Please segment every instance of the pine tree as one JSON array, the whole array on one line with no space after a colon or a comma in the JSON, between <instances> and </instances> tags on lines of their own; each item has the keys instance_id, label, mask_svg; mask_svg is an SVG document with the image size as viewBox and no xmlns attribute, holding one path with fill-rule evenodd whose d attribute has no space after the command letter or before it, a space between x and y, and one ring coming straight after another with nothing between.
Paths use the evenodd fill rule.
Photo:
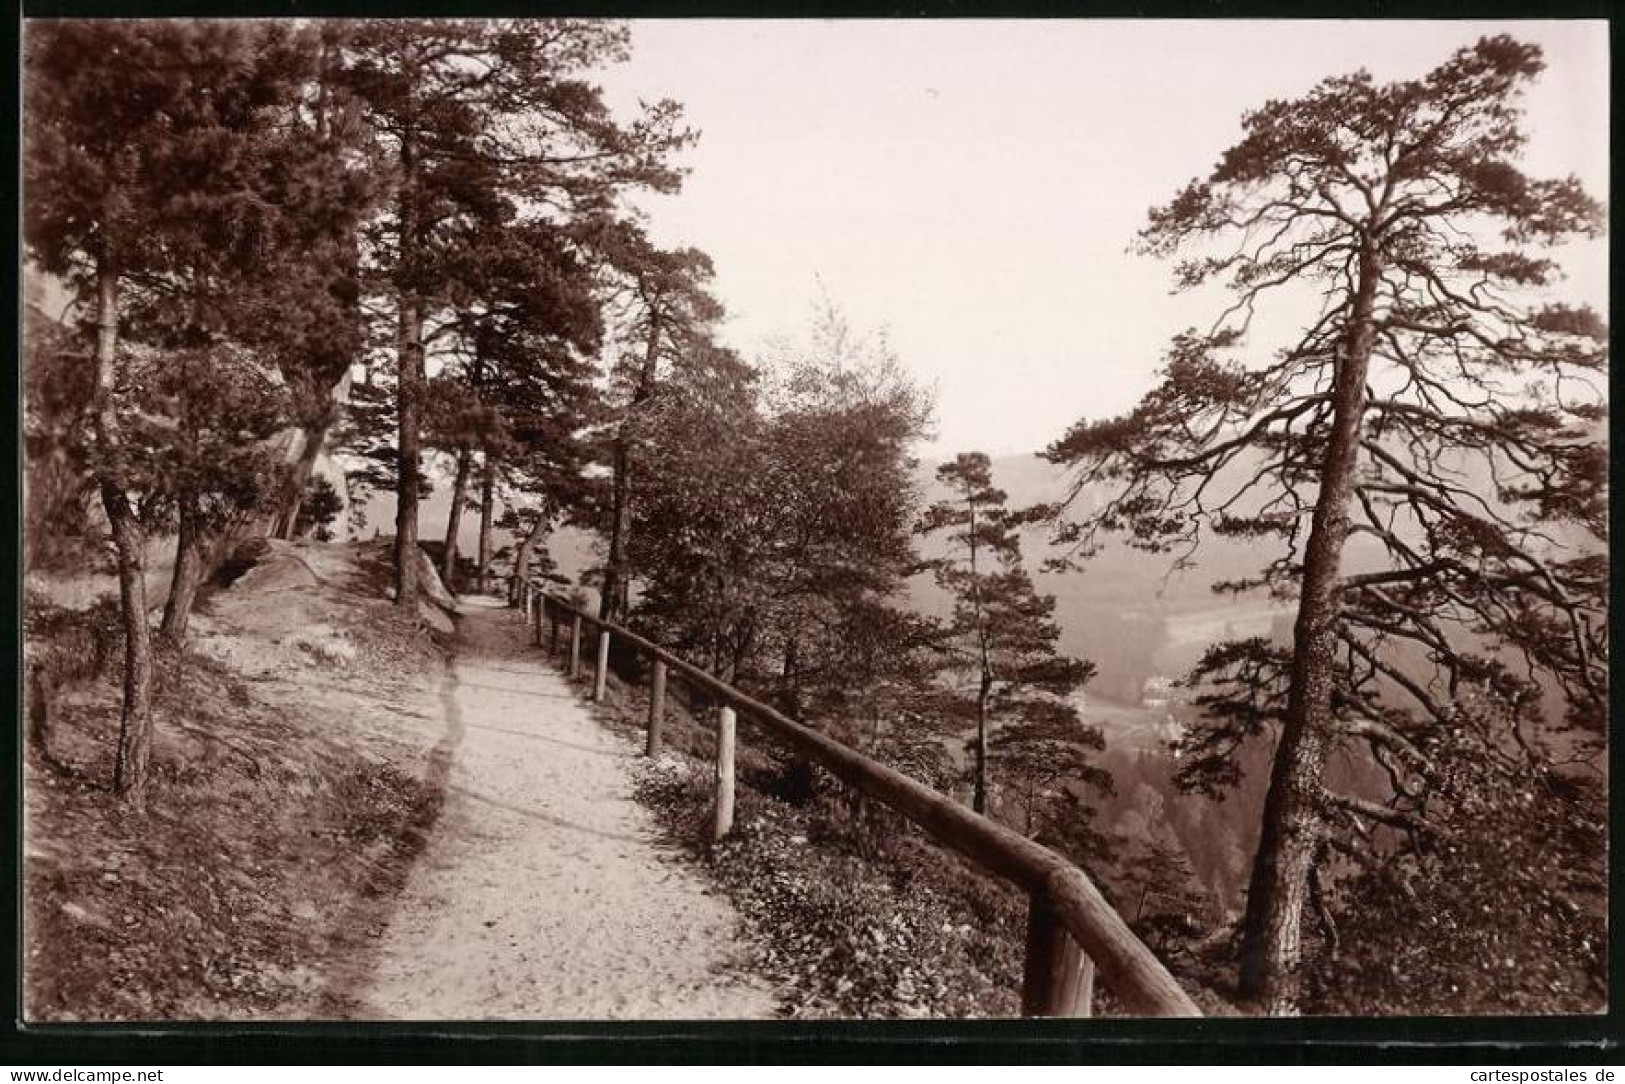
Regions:
<instances>
[{"instance_id":1,"label":"pine tree","mask_svg":"<svg viewBox=\"0 0 1625 1084\"><path fill-rule=\"evenodd\" d=\"M446 540L444 575L449 579L456 557L457 535L477 458L480 524L477 576L483 581L489 561L497 485L527 440L545 439L533 431L541 426L575 433L591 422L583 403L595 371L592 359L602 340L602 321L591 266L576 233L544 222L516 222L469 239L458 248L461 308L446 327L441 372L430 385L426 421L428 443L446 451L456 463Z\"/></svg>"},{"instance_id":2,"label":"pine tree","mask_svg":"<svg viewBox=\"0 0 1625 1084\"><path fill-rule=\"evenodd\" d=\"M1236 298L1211 331L1179 337L1159 386L1124 418L1077 425L1047 453L1076 471L1074 492L1104 482L1115 496L1059 532L1062 543L1087 546L1099 530L1122 530L1141 548L1190 554L1204 536L1253 539L1273 556L1256 579L1228 586L1295 600L1298 613L1290 651L1257 639L1224 645L1200 669L1225 706L1192 736L1192 752L1224 782L1245 743L1280 728L1248 901L1241 973L1243 994L1271 1013L1296 1008L1303 916L1328 839L1361 854L1375 830L1430 831L1420 811L1437 767L1423 751L1425 734L1451 730L1459 699L1475 688L1528 691L1541 682L1562 690L1570 723L1600 738L1607 693L1605 392L1606 328L1594 313L1550 300L1558 270L1543 248L1600 232L1603 212L1574 179L1531 179L1515 163L1523 142L1516 96L1543 67L1539 49L1498 36L1461 50L1423 78L1378 85L1365 72L1326 80L1302 98L1270 102L1243 118L1244 135L1208 174L1151 214L1142 245L1156 256L1207 244L1177 268L1181 286L1222 283ZM1317 317L1267 363L1239 360L1254 309L1277 293L1316 304ZM1330 752L1348 747L1393 780L1377 798L1332 789L1324 778ZM1343 570L1351 540L1359 540L1362 572Z\"/></svg>"},{"instance_id":3,"label":"pine tree","mask_svg":"<svg viewBox=\"0 0 1625 1084\"><path fill-rule=\"evenodd\" d=\"M143 495L144 519L162 507L177 529L177 554L159 628L160 635L176 645L184 640L197 588L234 542L257 526L285 482L285 465L270 439L285 426L292 412L289 394L270 368L236 344L217 343L166 350L135 348L126 372L136 401L129 413L128 447L142 457L149 480Z\"/></svg>"},{"instance_id":4,"label":"pine tree","mask_svg":"<svg viewBox=\"0 0 1625 1084\"><path fill-rule=\"evenodd\" d=\"M25 569L56 567L97 548L89 511L97 496L88 464L92 449L87 438L90 378L82 338L44 309L36 297L28 297L22 331L23 359L23 445L25 454L23 555ZM25 268L25 283L37 282Z\"/></svg>"},{"instance_id":5,"label":"pine tree","mask_svg":"<svg viewBox=\"0 0 1625 1084\"><path fill-rule=\"evenodd\" d=\"M611 370L614 409L619 416L611 429L609 456L611 472L607 530L607 552L600 593L600 616L624 620L628 609L631 571L627 563L638 446L650 422L651 405L664 380L681 380L685 360L706 356L702 345L722 316L722 308L707 291L713 272L709 257L693 248L667 252L655 248L636 225L624 223L603 232L598 242L618 280L606 303L624 310L619 335L624 348Z\"/></svg>"},{"instance_id":6,"label":"pine tree","mask_svg":"<svg viewBox=\"0 0 1625 1084\"><path fill-rule=\"evenodd\" d=\"M599 90L581 77L596 64L625 59L627 36L624 26L597 20L371 20L348 25L349 83L364 103L376 138L393 163L389 209L374 231L368 252L379 290L389 297L395 311L396 486L396 600L406 609L416 605L415 562L426 354L438 333L455 322L463 288L456 271L469 267L461 251L468 239L526 220L565 222L581 214L599 214L629 187L672 191L679 177L664 159L692 139L679 125L676 104L660 101L630 124L620 125L608 114Z\"/></svg>"},{"instance_id":7,"label":"pine tree","mask_svg":"<svg viewBox=\"0 0 1625 1084\"><path fill-rule=\"evenodd\" d=\"M376 211L382 171L365 125L363 105L345 84L344 55L345 24L324 21L316 26L316 53L302 106L293 119L292 134L303 157L287 177L296 227L274 253L266 253L253 288L237 302L258 308L247 341L277 364L292 394L298 446L283 486L284 503L269 525L272 535L294 538L301 515L300 501L311 492L312 473L343 420L343 406L353 368L366 360L367 322L362 310L362 228Z\"/></svg>"},{"instance_id":8,"label":"pine tree","mask_svg":"<svg viewBox=\"0 0 1625 1084\"><path fill-rule=\"evenodd\" d=\"M1099 731L1084 727L1067 698L1089 679L1092 666L1055 653L1060 631L1053 618L1055 598L1038 595L1023 565L1017 528L1026 520L1006 507L1006 494L993 485L988 456L964 452L938 469L937 478L952 494L929 507L917 527L923 535L943 534L949 552L929 562L938 584L951 595L955 607L944 631L950 680L963 681L961 698L974 727L972 754L973 810L982 814L990 811L990 732L997 722L1017 729L1000 742L1011 764L1034 767L1033 758L1045 747L1063 746L1075 757L1080 782L1103 783L1101 776L1086 771L1082 750L1103 746ZM1041 777L1025 780L1035 793L1049 785ZM1067 732L1075 727L1076 739L1068 741Z\"/></svg>"},{"instance_id":9,"label":"pine tree","mask_svg":"<svg viewBox=\"0 0 1625 1084\"><path fill-rule=\"evenodd\" d=\"M198 586L241 537L269 522L272 532L286 535L297 517L297 503L336 414L335 385L342 382L361 347L355 260L356 233L373 195L368 176L356 161L354 111L333 94L329 30L301 32L268 58L281 62L279 98L263 101L243 133L240 158L223 164L240 190L231 200L252 206L252 217L231 224L253 231L253 258L237 264L207 263L160 280L146 279L129 290L128 334L160 352L206 353L220 362L221 371L195 371L193 384L174 386L171 398L186 414L170 417L170 432L189 434L176 455L191 464L160 475L174 505L178 550L159 632L172 641L182 641ZM294 438L291 460L278 461L266 445L278 433ZM148 413L166 414L163 404L149 404Z\"/></svg>"},{"instance_id":10,"label":"pine tree","mask_svg":"<svg viewBox=\"0 0 1625 1084\"><path fill-rule=\"evenodd\" d=\"M150 745L152 668L143 564L145 535L134 501L151 480L129 444L130 422L116 393L126 352L120 347L131 285L160 283L201 301L198 288L254 264L264 238L275 234L277 209L261 199L258 170L266 117L286 108L297 84L308 40L301 32L270 23L38 22L29 28L25 59L25 240L29 256L75 291L94 335L91 390L95 472L115 548L125 637L124 684L114 786L118 793L140 801L145 786Z\"/></svg>"}]
</instances>

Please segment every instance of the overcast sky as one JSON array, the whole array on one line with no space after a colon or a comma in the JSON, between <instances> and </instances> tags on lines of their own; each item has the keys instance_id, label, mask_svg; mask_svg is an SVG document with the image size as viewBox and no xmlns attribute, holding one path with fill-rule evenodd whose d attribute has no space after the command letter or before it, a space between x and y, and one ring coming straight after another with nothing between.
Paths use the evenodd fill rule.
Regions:
<instances>
[{"instance_id":1,"label":"overcast sky","mask_svg":"<svg viewBox=\"0 0 1625 1084\"><path fill-rule=\"evenodd\" d=\"M1213 318L1211 300L1169 297L1169 265L1125 251L1148 211L1210 165L1238 134L1240 114L1271 98L1300 95L1323 77L1365 67L1379 79L1414 78L1482 35L1503 32L1543 45L1549 67L1525 103L1532 140L1524 166L1536 175L1576 173L1599 199L1608 191L1608 59L1606 23L1055 21L847 22L663 20L633 22L633 58L601 79L613 105L631 109L639 99L676 98L703 138L683 159L692 171L681 195L644 200L657 242L701 247L716 260L718 293L730 312L724 338L750 357L767 339L803 329L820 285L859 327L886 327L905 365L938 391L938 437L922 451L931 458L976 447L997 454L1041 448L1079 417L1119 413L1149 386L1163 346L1175 331ZM1571 295L1606 308L1606 249L1600 242L1567 253Z\"/></svg>"}]
</instances>

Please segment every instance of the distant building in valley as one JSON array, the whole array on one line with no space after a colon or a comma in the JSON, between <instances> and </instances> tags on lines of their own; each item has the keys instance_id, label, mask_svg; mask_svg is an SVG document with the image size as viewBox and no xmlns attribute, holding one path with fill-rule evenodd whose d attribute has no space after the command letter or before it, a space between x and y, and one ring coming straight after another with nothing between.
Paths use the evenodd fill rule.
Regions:
<instances>
[{"instance_id":1,"label":"distant building in valley","mask_svg":"<svg viewBox=\"0 0 1625 1084\"><path fill-rule=\"evenodd\" d=\"M1153 675L1145 680L1142 688L1141 699L1143 707L1156 709L1169 707L1176 699L1176 681L1164 675Z\"/></svg>"}]
</instances>

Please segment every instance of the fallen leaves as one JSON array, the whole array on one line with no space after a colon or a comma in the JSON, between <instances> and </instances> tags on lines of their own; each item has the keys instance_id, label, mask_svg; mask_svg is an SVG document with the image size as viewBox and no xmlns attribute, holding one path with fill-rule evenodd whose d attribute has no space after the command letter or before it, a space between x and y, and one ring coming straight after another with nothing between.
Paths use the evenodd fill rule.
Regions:
<instances>
[{"instance_id":1,"label":"fallen leaves","mask_svg":"<svg viewBox=\"0 0 1625 1084\"><path fill-rule=\"evenodd\" d=\"M806 805L793 805L741 787L735 831L719 845L708 846L703 837L711 802L706 766L693 761L681 766L670 752L642 774L639 796L737 905L756 948L755 970L776 985L785 1017L889 1019L1003 1017L1018 1013L1023 911L1014 893L892 823L877 824L875 815L859 816L835 795L823 794Z\"/></svg>"}]
</instances>

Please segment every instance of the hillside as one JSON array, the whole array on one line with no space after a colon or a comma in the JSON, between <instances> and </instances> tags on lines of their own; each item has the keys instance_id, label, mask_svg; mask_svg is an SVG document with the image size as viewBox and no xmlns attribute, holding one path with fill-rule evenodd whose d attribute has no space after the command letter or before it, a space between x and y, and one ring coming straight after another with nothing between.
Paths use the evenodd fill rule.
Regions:
<instances>
[{"instance_id":1,"label":"hillside","mask_svg":"<svg viewBox=\"0 0 1625 1084\"><path fill-rule=\"evenodd\" d=\"M106 793L114 687L104 676L55 696L48 745L27 767L30 844L25 859L25 1014L34 1021L761 1017L775 1011L771 987L735 966L737 914L653 844L659 830L633 795L629 746L598 725L539 656L518 613L488 602L406 620L388 600L387 546L272 542L255 550L243 574L214 584L187 648L162 654L153 795L132 817ZM29 647L36 656L61 646L38 634ZM426 568L429 594L442 593Z\"/></svg>"},{"instance_id":2,"label":"hillside","mask_svg":"<svg viewBox=\"0 0 1625 1084\"><path fill-rule=\"evenodd\" d=\"M106 672L68 683L51 699L47 742L24 763L28 846L23 860L25 1012L30 1020L306 1018L323 1014L328 981L318 964L367 945L439 813L442 796L432 753L441 737L430 712L446 647L383 599L388 557L382 547L271 542L236 583L216 583L195 617L192 649L159 655L153 771L158 794L133 816L107 793L118 708L117 674ZM37 662L74 647L85 619L33 597L28 658Z\"/></svg>"},{"instance_id":3,"label":"hillside","mask_svg":"<svg viewBox=\"0 0 1625 1084\"><path fill-rule=\"evenodd\" d=\"M520 614L488 599L458 605L452 634L432 636L389 604L387 546L274 542L249 549L235 575L212 583L187 649L163 654L152 793L146 808L129 816L106 793L114 686L105 674L55 697L49 745L27 765L30 842L24 863L26 1016L32 1021L537 1019L1008 1016L1018 1009L1022 907L1019 895L932 848L913 832L888 831L879 845L869 818L854 821L832 795L809 806L774 797L774 757L754 739L744 752L737 840L717 849L709 840L710 729L675 686L665 755L644 760L641 689L612 679L608 701L589 711L572 682L536 648ZM31 652L61 646L37 622Z\"/></svg>"}]
</instances>

